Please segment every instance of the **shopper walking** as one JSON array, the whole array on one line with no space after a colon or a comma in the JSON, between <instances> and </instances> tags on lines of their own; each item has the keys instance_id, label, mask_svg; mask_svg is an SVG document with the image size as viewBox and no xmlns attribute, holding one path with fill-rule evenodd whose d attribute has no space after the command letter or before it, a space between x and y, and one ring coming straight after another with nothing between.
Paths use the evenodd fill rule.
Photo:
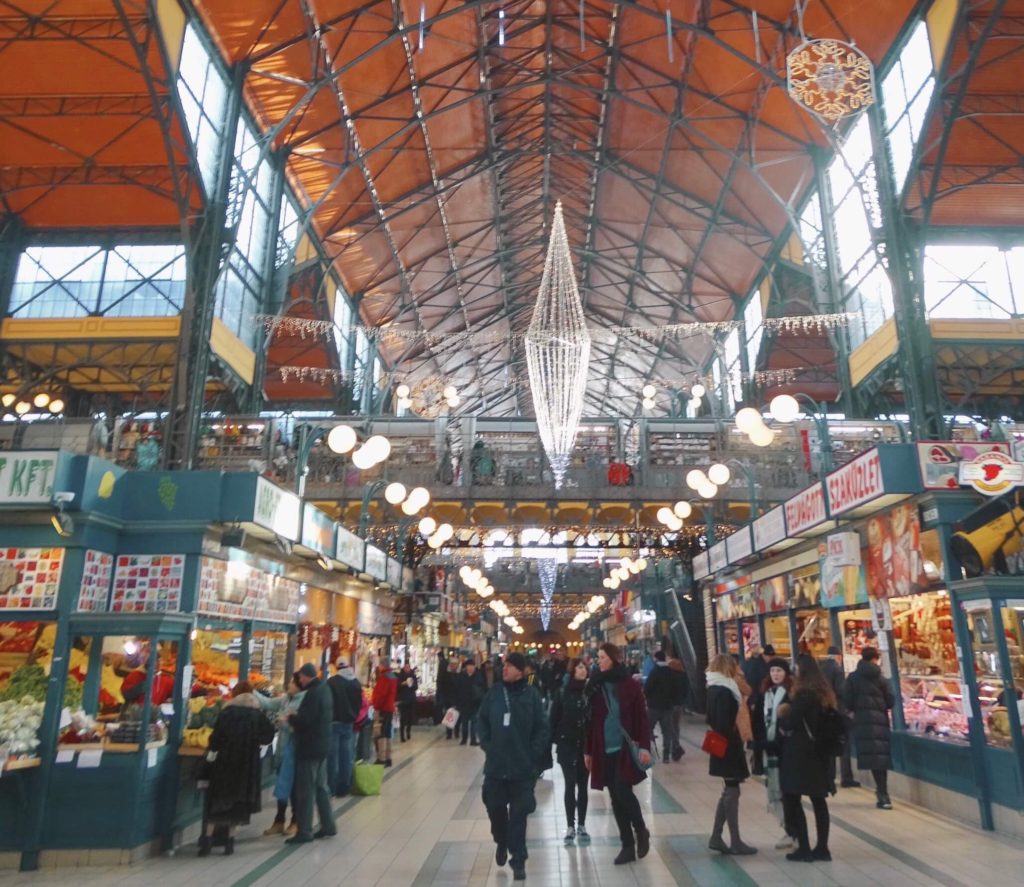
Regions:
<instances>
[{"instance_id":1,"label":"shopper walking","mask_svg":"<svg viewBox=\"0 0 1024 887\"><path fill-rule=\"evenodd\" d=\"M386 657L381 659L372 695L371 703L375 711L374 735L376 759L386 767L392 767L391 748L391 739L393 728L393 720L397 702L398 680L391 668L390 659Z\"/></svg>"},{"instance_id":2,"label":"shopper walking","mask_svg":"<svg viewBox=\"0 0 1024 887\"><path fill-rule=\"evenodd\" d=\"M278 731L273 763L277 775L275 781L273 792L277 805L275 818L271 825L264 832L265 837L278 834L294 835L297 831L296 808L294 797L295 775L295 744L293 740L293 730L288 720L289 716L297 711L305 694L299 683L299 675L296 671L290 680L284 696L262 704L266 713L268 706L275 706ZM290 801L292 808L292 817L289 826L285 827L287 808Z\"/></svg>"},{"instance_id":3,"label":"shopper walking","mask_svg":"<svg viewBox=\"0 0 1024 887\"><path fill-rule=\"evenodd\" d=\"M690 681L683 662L677 658L671 658L668 663L673 681L673 704L672 713L673 729L676 742L672 752L672 761L677 761L686 753L681 743L681 719L683 714L688 712L690 692Z\"/></svg>"},{"instance_id":4,"label":"shopper walking","mask_svg":"<svg viewBox=\"0 0 1024 887\"><path fill-rule=\"evenodd\" d=\"M847 678L843 701L853 718L853 732L859 769L871 771L876 787L876 805L879 809L892 810L892 804L888 792L887 778L891 763L891 737L889 713L894 703L893 693L888 680L884 677L878 664L878 651L872 647L864 647L862 657L853 674Z\"/></svg>"},{"instance_id":5,"label":"shopper walking","mask_svg":"<svg viewBox=\"0 0 1024 887\"><path fill-rule=\"evenodd\" d=\"M820 668L837 701L837 707L846 725L848 735L852 730L852 715L845 704L845 692L846 678L844 673L842 656L837 646L829 646L827 653L827 657L820 662ZM851 742L845 742L839 757L841 786L845 788L859 787L860 783L854 777L851 758ZM836 759L830 759L831 794L835 794Z\"/></svg>"},{"instance_id":6,"label":"shopper walking","mask_svg":"<svg viewBox=\"0 0 1024 887\"><path fill-rule=\"evenodd\" d=\"M591 774L591 786L598 791L607 787L620 836L621 850L613 862L618 866L647 856L651 838L632 787L647 778L643 769L651 764L651 739L646 707L640 685L631 678L617 646L606 642L598 649L598 674L593 680L595 690L591 697L591 723L585 739L585 763ZM634 762L630 744L636 745L638 761Z\"/></svg>"},{"instance_id":7,"label":"shopper walking","mask_svg":"<svg viewBox=\"0 0 1024 887\"><path fill-rule=\"evenodd\" d=\"M249 824L251 815L261 810L261 747L271 743L274 736L274 727L265 715L248 682L240 681L233 688L232 697L219 716L209 740L209 784L206 797L206 823L204 833L199 840L198 856L207 856L211 851L213 831L220 825L228 828L225 856L234 853L234 834L238 825Z\"/></svg>"},{"instance_id":8,"label":"shopper walking","mask_svg":"<svg viewBox=\"0 0 1024 887\"><path fill-rule=\"evenodd\" d=\"M709 761L709 775L723 778L724 786L716 810L709 848L725 854L747 855L757 853L756 849L742 842L739 827L739 813L740 785L750 776L744 748L745 741L739 725L744 712L749 713L746 699L740 688L741 675L736 661L729 654L718 654L711 659L706 673L707 689L707 722L710 728L726 740L725 753L720 757L711 754ZM732 843L726 844L723 838L723 829L728 824Z\"/></svg>"},{"instance_id":9,"label":"shopper walking","mask_svg":"<svg viewBox=\"0 0 1024 887\"><path fill-rule=\"evenodd\" d=\"M492 837L496 845L495 860L500 867L510 860L514 880L525 880L526 846L526 818L536 807L534 790L544 756L549 753L550 735L542 701L539 692L525 681L526 661L522 654L512 653L506 656L502 671L503 681L494 685L484 698L477 716L478 735L485 754L483 797L490 821Z\"/></svg>"},{"instance_id":10,"label":"shopper walking","mask_svg":"<svg viewBox=\"0 0 1024 887\"><path fill-rule=\"evenodd\" d=\"M672 752L679 745L672 713L676 695L675 681L668 666L665 651L659 650L654 655L654 666L645 682L644 687L649 720L652 726L657 725L660 735L663 762L667 764L671 761Z\"/></svg>"},{"instance_id":11,"label":"shopper walking","mask_svg":"<svg viewBox=\"0 0 1024 887\"><path fill-rule=\"evenodd\" d=\"M448 709L456 707L458 678L458 662L453 658L446 661L442 660L437 682L437 689L440 713L442 718ZM451 740L455 734L455 729L446 727L446 739Z\"/></svg>"},{"instance_id":12,"label":"shopper walking","mask_svg":"<svg viewBox=\"0 0 1024 887\"><path fill-rule=\"evenodd\" d=\"M411 740L411 732L415 717L418 683L415 671L407 661L398 675L397 704L400 726L400 741L405 742Z\"/></svg>"},{"instance_id":13,"label":"shopper walking","mask_svg":"<svg viewBox=\"0 0 1024 887\"><path fill-rule=\"evenodd\" d=\"M460 745L466 745L468 740L470 745L477 746L476 719L484 694L484 687L481 676L477 671L476 664L473 660L467 660L462 671L458 676L456 687L456 706L459 713L459 720L456 727L460 737Z\"/></svg>"},{"instance_id":14,"label":"shopper walking","mask_svg":"<svg viewBox=\"0 0 1024 887\"><path fill-rule=\"evenodd\" d=\"M331 792L337 797L343 797L347 795L351 787L355 757L356 737L355 726L362 708L362 687L355 675L354 669L345 658L339 658L336 663L336 674L327 681L331 693L333 709L331 745L328 760L328 781Z\"/></svg>"},{"instance_id":15,"label":"shopper walking","mask_svg":"<svg viewBox=\"0 0 1024 887\"><path fill-rule=\"evenodd\" d=\"M567 829L564 839L565 845L571 845L577 840L582 844L590 843L590 838L585 825L588 806L588 785L589 775L584 760L584 739L588 725L588 704L585 692L588 676L587 668L581 659L575 659L570 663L568 682L562 689L555 689L550 712L551 735L556 749L556 755L564 777L564 805L567 823Z\"/></svg>"},{"instance_id":16,"label":"shopper walking","mask_svg":"<svg viewBox=\"0 0 1024 887\"><path fill-rule=\"evenodd\" d=\"M333 701L330 690L319 678L314 664L306 663L298 671L298 682L306 692L296 712L288 718L294 734L296 770L295 783L295 801L298 831L285 841L290 844L305 843L317 838L329 837L337 834L331 806L326 760L329 752L333 717ZM321 828L313 834L313 813L315 803Z\"/></svg>"},{"instance_id":17,"label":"shopper walking","mask_svg":"<svg viewBox=\"0 0 1024 887\"><path fill-rule=\"evenodd\" d=\"M762 706L761 719L763 740L761 744L764 762L768 811L778 819L783 830L783 835L775 845L776 849L790 849L797 840L788 823L784 810L780 768L783 739L782 731L779 725L779 713L783 705L789 702L792 683L789 664L780 657L769 661L769 675L763 682L761 690Z\"/></svg>"},{"instance_id":18,"label":"shopper walking","mask_svg":"<svg viewBox=\"0 0 1024 887\"><path fill-rule=\"evenodd\" d=\"M822 741L828 730L827 715L836 710L836 700L815 659L807 653L798 656L796 676L792 689L792 702L782 705L778 718L779 725L786 735L782 748L781 779L785 820L797 842L797 848L786 855L786 860L807 862L832 860L828 846L830 819L826 797L830 784L828 755L822 753ZM807 822L801 800L802 795L810 798L814 813L816 829L816 845L811 850Z\"/></svg>"}]
</instances>

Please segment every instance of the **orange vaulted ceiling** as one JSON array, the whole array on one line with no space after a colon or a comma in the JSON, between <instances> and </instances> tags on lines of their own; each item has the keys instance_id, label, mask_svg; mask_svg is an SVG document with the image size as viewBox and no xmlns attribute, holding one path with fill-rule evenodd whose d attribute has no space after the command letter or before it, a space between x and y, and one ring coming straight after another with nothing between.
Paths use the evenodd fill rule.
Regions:
<instances>
[{"instance_id":1,"label":"orange vaulted ceiling","mask_svg":"<svg viewBox=\"0 0 1024 887\"><path fill-rule=\"evenodd\" d=\"M672 0L672 34L665 29L666 0L528 2L262 0L199 0L198 8L227 60L246 63L245 95L255 116L289 153L288 172L347 288L358 298L364 323L447 335L468 329L495 334L485 346L385 337L385 357L403 374L450 378L477 408L494 414L530 411L522 349L514 335L526 327L541 275L554 201L562 200L589 323L594 327L727 320L746 296L814 176L809 148L828 144L820 125L788 99L783 80L785 54L799 42L792 0ZM594 342L587 411L603 411L625 398L633 400L648 375L684 383L706 362L714 343L706 336L633 342L606 336ZM855 43L877 63L890 48L917 2L910 0L810 0L804 26L809 37L838 37Z\"/></svg>"},{"instance_id":2,"label":"orange vaulted ceiling","mask_svg":"<svg viewBox=\"0 0 1024 887\"><path fill-rule=\"evenodd\" d=\"M169 109L166 67L149 5L141 0L28 0L0 4L0 213L15 215L29 228L178 227L183 213L196 208L202 198L192 181L183 129Z\"/></svg>"}]
</instances>

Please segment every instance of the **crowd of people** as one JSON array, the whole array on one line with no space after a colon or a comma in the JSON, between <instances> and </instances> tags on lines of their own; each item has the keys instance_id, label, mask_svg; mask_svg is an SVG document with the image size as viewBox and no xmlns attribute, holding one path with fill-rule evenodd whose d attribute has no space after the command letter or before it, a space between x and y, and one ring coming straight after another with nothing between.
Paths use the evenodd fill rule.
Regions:
<instances>
[{"instance_id":1,"label":"crowd of people","mask_svg":"<svg viewBox=\"0 0 1024 887\"><path fill-rule=\"evenodd\" d=\"M691 686L682 663L659 650L641 661L624 662L620 648L606 643L591 657L570 659L558 653L539 663L515 651L485 662L440 660L434 722L444 724L447 739L482 748L485 756L483 794L498 865L510 864L514 880L525 879L527 818L535 808L535 781L557 761L564 777L565 845L590 843L586 822L590 790L607 791L621 842L615 865L631 864L649 853L650 835L635 790L659 753L664 765L683 757L679 718L690 706ZM764 775L769 811L777 817L783 834L776 845L792 861L830 860L828 796L841 787L856 787L847 733L855 740L858 768L872 772L879 809L892 809L887 787L891 690L878 665L878 651L868 646L855 672L845 677L836 648L821 662L804 653L793 663L755 645L742 663L727 653L712 657L705 674L710 775L723 780L708 847L723 854L746 855L757 853L740 835L740 786L753 774ZM382 658L368 699L349 662L341 658L329 679L309 663L298 669L282 697L266 697L240 681L214 730L207 759L207 818L199 846L200 855L210 854L215 829L226 828L225 853L233 852L233 831L260 809L262 749L277 735L274 756L277 815L265 835L282 835L294 845L337 834L330 800L351 792L357 750L360 735L372 736L375 762L390 768L396 712L400 742L411 740L419 678L407 663L397 672ZM812 847L802 798L810 799L817 839Z\"/></svg>"}]
</instances>

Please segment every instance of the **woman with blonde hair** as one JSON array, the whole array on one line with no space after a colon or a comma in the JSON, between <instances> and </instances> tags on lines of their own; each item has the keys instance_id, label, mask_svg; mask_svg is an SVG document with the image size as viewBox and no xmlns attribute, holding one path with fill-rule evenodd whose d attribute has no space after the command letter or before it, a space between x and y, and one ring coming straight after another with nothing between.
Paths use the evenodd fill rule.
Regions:
<instances>
[{"instance_id":1,"label":"woman with blonde hair","mask_svg":"<svg viewBox=\"0 0 1024 887\"><path fill-rule=\"evenodd\" d=\"M747 855L757 853L756 849L741 841L739 826L739 810L740 784L750 775L743 744L751 738L747 699L751 690L743 680L735 659L728 654L718 654L711 659L706 672L707 688L707 721L709 728L727 740L724 754L719 757L712 754L709 761L709 774L724 779L723 791L718 801L709 848L724 854ZM746 729L747 739L742 734L739 720L742 713L747 713ZM723 839L723 829L728 822L731 843L727 845Z\"/></svg>"}]
</instances>

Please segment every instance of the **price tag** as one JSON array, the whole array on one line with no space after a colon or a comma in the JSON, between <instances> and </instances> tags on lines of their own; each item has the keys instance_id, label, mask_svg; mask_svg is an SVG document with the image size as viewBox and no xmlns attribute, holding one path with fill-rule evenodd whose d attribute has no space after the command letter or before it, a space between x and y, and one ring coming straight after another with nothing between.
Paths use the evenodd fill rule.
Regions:
<instances>
[{"instance_id":1,"label":"price tag","mask_svg":"<svg viewBox=\"0 0 1024 887\"><path fill-rule=\"evenodd\" d=\"M156 766L158 757L158 749L152 748L147 750L147 768L151 768Z\"/></svg>"},{"instance_id":2,"label":"price tag","mask_svg":"<svg viewBox=\"0 0 1024 887\"><path fill-rule=\"evenodd\" d=\"M62 764L71 763L74 759L75 751L63 750L57 752L55 759L55 764Z\"/></svg>"},{"instance_id":3,"label":"price tag","mask_svg":"<svg viewBox=\"0 0 1024 887\"><path fill-rule=\"evenodd\" d=\"M511 722L511 716L510 712L506 712L503 716L503 727L509 727Z\"/></svg>"},{"instance_id":4,"label":"price tag","mask_svg":"<svg viewBox=\"0 0 1024 887\"><path fill-rule=\"evenodd\" d=\"M78 753L77 766L80 769L85 769L98 768L101 763L103 753L102 750L89 750Z\"/></svg>"}]
</instances>

